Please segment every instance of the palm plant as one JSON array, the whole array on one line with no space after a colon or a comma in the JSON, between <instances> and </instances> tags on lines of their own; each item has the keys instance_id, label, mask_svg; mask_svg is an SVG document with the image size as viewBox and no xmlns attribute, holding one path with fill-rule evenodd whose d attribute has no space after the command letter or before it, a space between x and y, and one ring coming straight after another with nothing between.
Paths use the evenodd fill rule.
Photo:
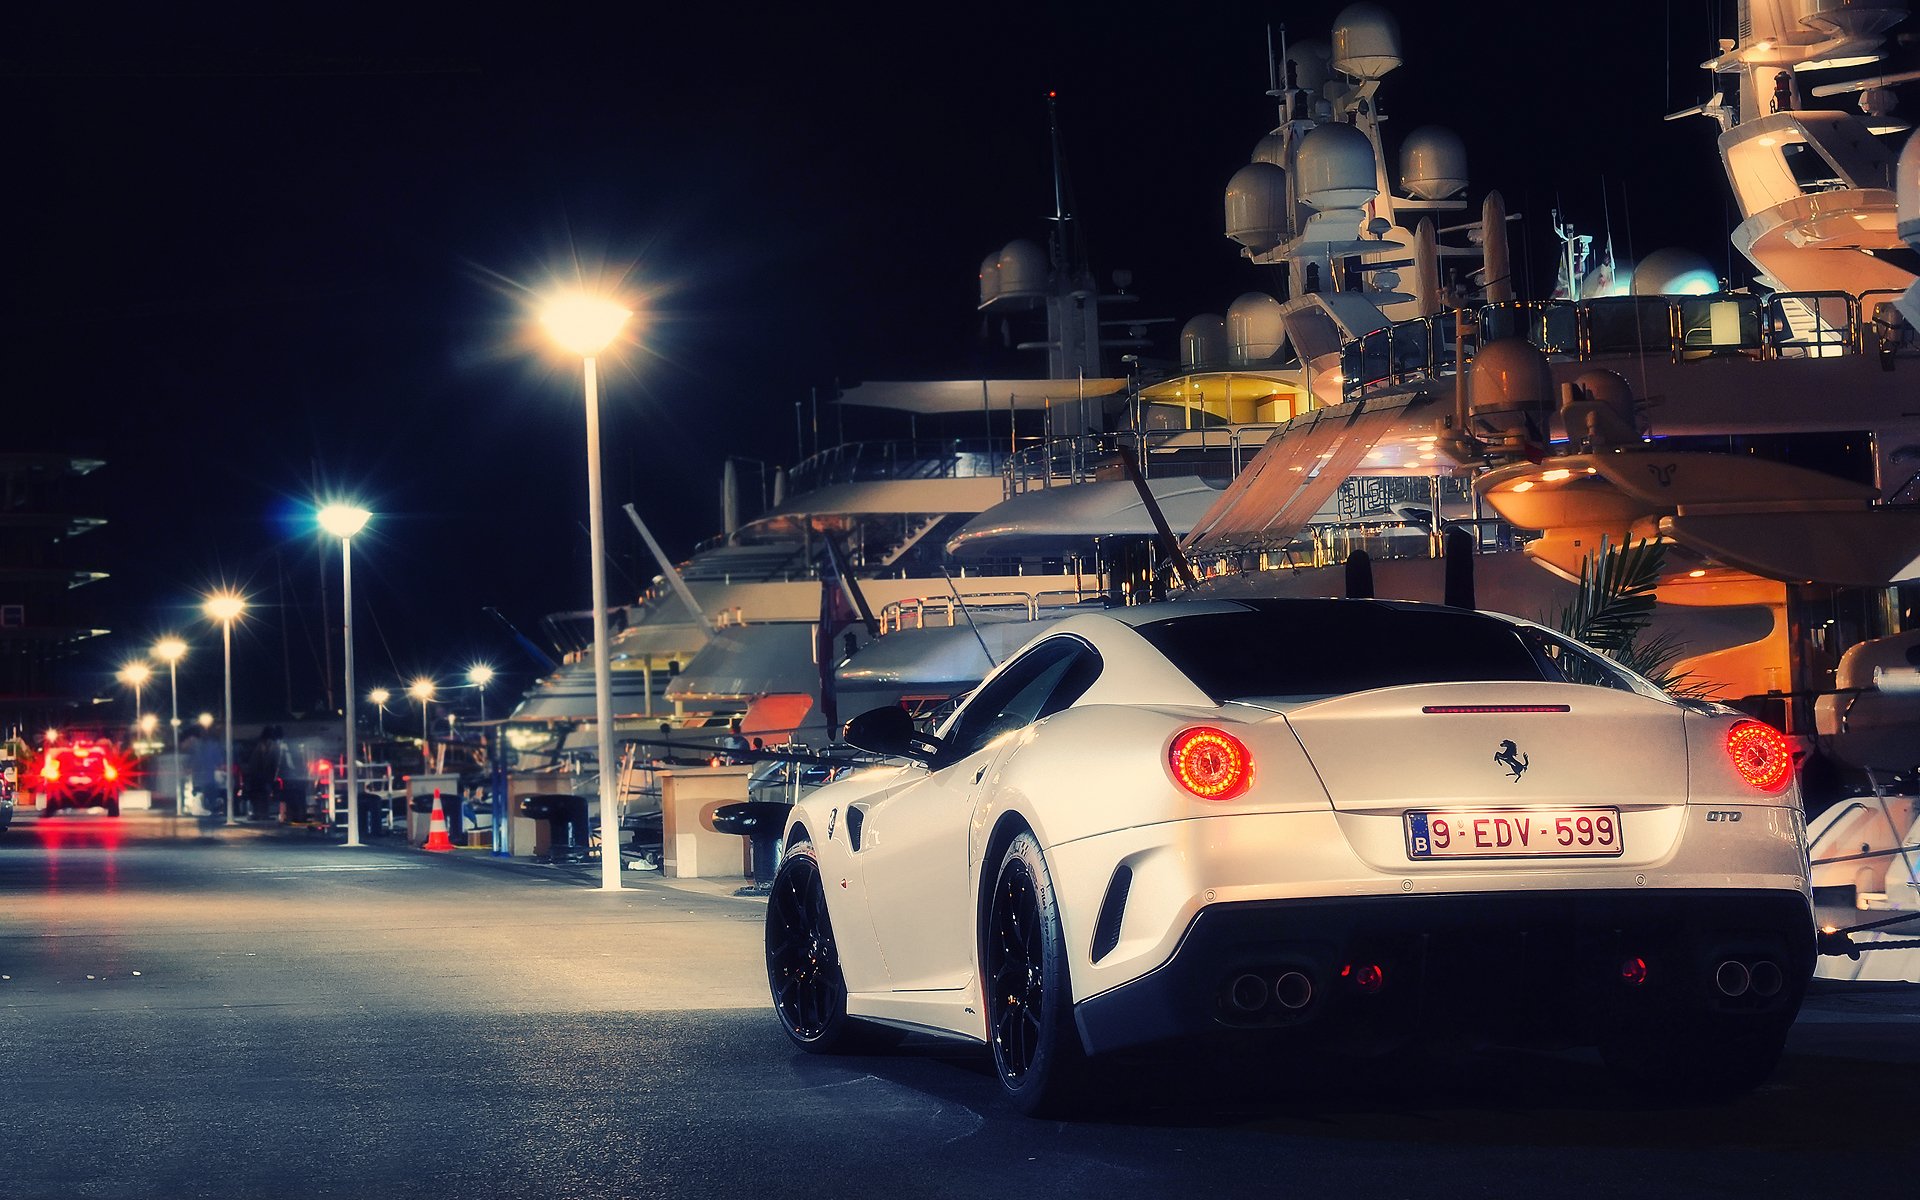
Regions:
<instances>
[{"instance_id":1,"label":"palm plant","mask_svg":"<svg viewBox=\"0 0 1920 1200\"><path fill-rule=\"evenodd\" d=\"M1665 544L1653 539L1614 546L1603 536L1598 547L1583 560L1577 592L1571 604L1562 609L1555 625L1562 633L1598 651L1679 699L1708 699L1718 687L1690 672L1677 671L1675 665L1684 655L1686 646L1669 633L1645 637L1655 606L1654 593L1664 566Z\"/></svg>"}]
</instances>

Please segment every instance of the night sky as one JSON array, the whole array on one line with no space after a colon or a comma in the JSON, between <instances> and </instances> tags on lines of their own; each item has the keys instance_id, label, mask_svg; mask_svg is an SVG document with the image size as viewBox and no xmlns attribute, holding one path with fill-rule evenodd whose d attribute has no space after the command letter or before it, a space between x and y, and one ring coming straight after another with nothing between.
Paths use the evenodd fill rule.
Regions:
<instances>
[{"instance_id":1,"label":"night sky","mask_svg":"<svg viewBox=\"0 0 1920 1200\"><path fill-rule=\"evenodd\" d=\"M71 594L79 620L113 628L81 661L105 689L112 667L175 628L197 643L182 678L184 708L212 707L219 679L217 638L197 616L198 596L221 580L243 585L261 606L238 634L242 711L310 707L323 692L321 597L338 624L338 544L313 534L307 505L317 492L352 492L378 514L355 554L362 687L491 659L517 692L532 666L480 609L495 604L530 632L542 613L587 605L584 442L577 370L529 338L526 296L580 266L626 273L646 324L602 365L614 593L630 596L653 571L618 506L633 500L677 558L719 529L719 465L728 453L784 464L795 457L794 404L837 382L1005 372L974 311L980 258L1015 235L1043 239L1052 201L1044 94L1057 88L1076 213L1100 275L1131 268L1142 314L1173 317L1155 354L1170 358L1179 322L1269 283L1221 235L1221 190L1274 119L1266 85L1266 23L1322 39L1338 3L1213 5L631 6L628 13L404 7L296 18L260 7L174 11L57 6L7 17L0 73L11 128L1 424L8 444L104 457L77 507L111 522L69 546L69 564L111 571L113 579ZM1491 185L1528 219L1514 258L1536 292L1551 285L1550 207L1598 232L1604 186L1620 250L1686 243L1722 262L1730 214L1706 119L1663 124L1660 115L1704 98L1712 9L1696 0L1598 6L1396 5L1410 60L1382 89L1390 142L1423 123L1448 124L1466 137L1475 199Z\"/></svg>"}]
</instances>

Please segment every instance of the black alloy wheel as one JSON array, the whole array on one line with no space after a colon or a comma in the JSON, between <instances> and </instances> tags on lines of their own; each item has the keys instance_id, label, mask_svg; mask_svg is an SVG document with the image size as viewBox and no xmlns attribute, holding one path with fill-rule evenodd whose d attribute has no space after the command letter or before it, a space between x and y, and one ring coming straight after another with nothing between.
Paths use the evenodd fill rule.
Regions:
<instances>
[{"instance_id":1,"label":"black alloy wheel","mask_svg":"<svg viewBox=\"0 0 1920 1200\"><path fill-rule=\"evenodd\" d=\"M848 1048L857 1023L846 1014L846 987L838 959L819 869L809 843L799 842L789 848L770 890L765 930L766 963L772 1002L786 1032L793 1043L812 1053L831 1053Z\"/></svg>"},{"instance_id":2,"label":"black alloy wheel","mask_svg":"<svg viewBox=\"0 0 1920 1200\"><path fill-rule=\"evenodd\" d=\"M1076 1106L1084 1059L1072 1018L1065 946L1049 874L1036 837L1024 831L1011 842L1001 860L982 934L982 959L989 1042L1001 1088L1019 1110L1030 1115L1061 1115Z\"/></svg>"}]
</instances>

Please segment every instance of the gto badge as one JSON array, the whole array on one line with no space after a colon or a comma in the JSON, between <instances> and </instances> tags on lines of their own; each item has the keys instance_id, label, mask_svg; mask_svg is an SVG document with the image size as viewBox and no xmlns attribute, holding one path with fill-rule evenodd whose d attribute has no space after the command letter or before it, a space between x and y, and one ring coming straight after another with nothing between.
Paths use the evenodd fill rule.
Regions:
<instances>
[{"instance_id":1,"label":"gto badge","mask_svg":"<svg viewBox=\"0 0 1920 1200\"><path fill-rule=\"evenodd\" d=\"M1514 781L1518 782L1529 766L1528 756L1519 752L1515 743L1510 740L1503 740L1498 751L1493 756L1494 761L1504 766Z\"/></svg>"},{"instance_id":2,"label":"gto badge","mask_svg":"<svg viewBox=\"0 0 1920 1200\"><path fill-rule=\"evenodd\" d=\"M1711 822L1737 822L1741 820L1742 814L1739 810L1709 810L1706 815L1706 821Z\"/></svg>"}]
</instances>

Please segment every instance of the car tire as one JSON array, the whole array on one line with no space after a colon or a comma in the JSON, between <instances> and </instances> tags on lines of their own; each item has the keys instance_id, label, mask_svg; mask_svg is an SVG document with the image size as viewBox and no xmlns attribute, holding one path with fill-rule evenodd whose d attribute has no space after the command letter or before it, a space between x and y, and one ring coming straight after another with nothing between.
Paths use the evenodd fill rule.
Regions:
<instances>
[{"instance_id":1,"label":"car tire","mask_svg":"<svg viewBox=\"0 0 1920 1200\"><path fill-rule=\"evenodd\" d=\"M817 1054L849 1053L872 1048L883 1039L878 1029L846 1014L847 989L838 957L818 864L810 843L801 840L790 847L770 887L765 928L766 967L772 1004L789 1039L800 1049Z\"/></svg>"},{"instance_id":2,"label":"car tire","mask_svg":"<svg viewBox=\"0 0 1920 1200\"><path fill-rule=\"evenodd\" d=\"M998 864L981 934L981 964L989 1046L1002 1093L1017 1110L1029 1116L1066 1116L1084 1106L1087 1062L1073 1019L1067 952L1051 878L1037 837L1024 830L1009 843Z\"/></svg>"},{"instance_id":3,"label":"car tire","mask_svg":"<svg viewBox=\"0 0 1920 1200\"><path fill-rule=\"evenodd\" d=\"M1789 1022L1770 1021L1728 1029L1704 1024L1654 1030L1638 1029L1618 1032L1601 1043L1601 1058L1611 1073L1632 1088L1654 1097L1722 1098L1752 1090L1772 1076L1784 1052Z\"/></svg>"}]
</instances>

